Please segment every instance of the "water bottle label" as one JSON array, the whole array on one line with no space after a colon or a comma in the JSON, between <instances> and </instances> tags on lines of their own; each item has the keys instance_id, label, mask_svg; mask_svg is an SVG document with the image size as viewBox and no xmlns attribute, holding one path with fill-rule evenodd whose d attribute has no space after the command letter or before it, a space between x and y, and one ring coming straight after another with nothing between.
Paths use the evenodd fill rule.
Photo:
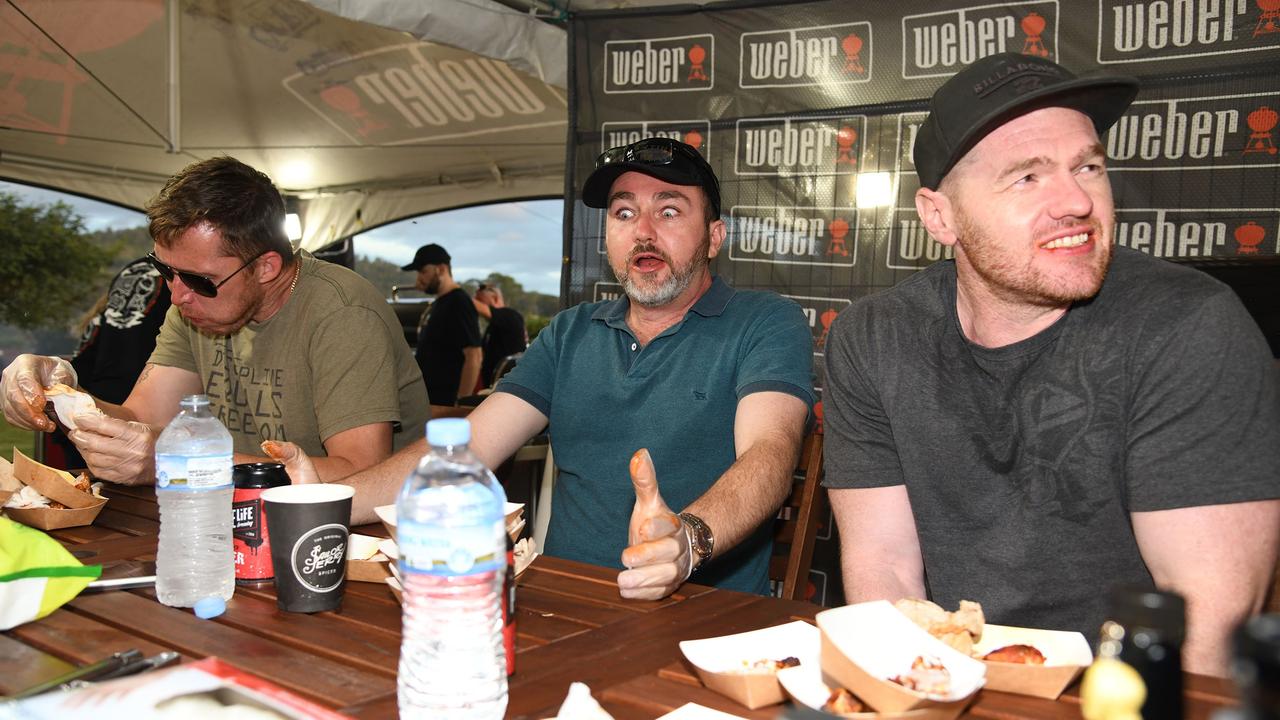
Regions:
<instances>
[{"instance_id":1,"label":"water bottle label","mask_svg":"<svg viewBox=\"0 0 1280 720\"><path fill-rule=\"evenodd\" d=\"M232 473L233 455L204 456L156 455L156 483L158 489L169 490L200 490L230 488L232 484Z\"/></svg>"},{"instance_id":2,"label":"water bottle label","mask_svg":"<svg viewBox=\"0 0 1280 720\"><path fill-rule=\"evenodd\" d=\"M400 556L400 571L441 576L460 576L501 570L505 563L504 519L500 518L495 523L464 527L443 527L401 520L396 528Z\"/></svg>"}]
</instances>

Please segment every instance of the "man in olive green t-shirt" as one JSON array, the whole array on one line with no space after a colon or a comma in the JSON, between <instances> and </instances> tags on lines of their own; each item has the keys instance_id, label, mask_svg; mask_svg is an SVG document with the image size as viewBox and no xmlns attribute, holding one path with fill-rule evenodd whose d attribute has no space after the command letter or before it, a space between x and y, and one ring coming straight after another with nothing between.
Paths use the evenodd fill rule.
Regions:
<instances>
[{"instance_id":1,"label":"man in olive green t-shirt","mask_svg":"<svg viewBox=\"0 0 1280 720\"><path fill-rule=\"evenodd\" d=\"M262 461L262 441L290 441L308 449L323 480L337 479L370 466L421 436L429 407L423 380L394 314L370 283L351 271L293 251L283 231L284 207L278 191L265 175L227 156L192 164L171 179L147 208L155 250L148 258L170 285L173 304L161 329L156 348L129 397L120 406L97 400L104 415L80 414L68 435L96 477L132 485L154 482L154 442L160 431L177 413L181 396L207 393L214 412L232 433L237 462ZM44 388L58 381L75 386L74 369L58 358L22 355L5 370L0 397L8 422L32 429L53 430L52 423L43 416Z\"/></svg>"}]
</instances>

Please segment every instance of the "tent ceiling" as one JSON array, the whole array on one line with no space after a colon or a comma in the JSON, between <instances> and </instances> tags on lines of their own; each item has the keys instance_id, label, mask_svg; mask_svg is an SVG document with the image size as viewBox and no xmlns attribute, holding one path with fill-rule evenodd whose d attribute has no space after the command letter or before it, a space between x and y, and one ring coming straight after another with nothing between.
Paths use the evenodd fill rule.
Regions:
<instances>
[{"instance_id":1,"label":"tent ceiling","mask_svg":"<svg viewBox=\"0 0 1280 720\"><path fill-rule=\"evenodd\" d=\"M195 160L228 153L268 173L285 192L303 198L304 246L313 248L366 227L426 211L472 203L562 193L566 120L565 91L499 60L368 23L338 17L299 0L9 0L0 6L0 177L61 189L141 208L168 176ZM169 7L182 8L171 30Z\"/></svg>"}]
</instances>

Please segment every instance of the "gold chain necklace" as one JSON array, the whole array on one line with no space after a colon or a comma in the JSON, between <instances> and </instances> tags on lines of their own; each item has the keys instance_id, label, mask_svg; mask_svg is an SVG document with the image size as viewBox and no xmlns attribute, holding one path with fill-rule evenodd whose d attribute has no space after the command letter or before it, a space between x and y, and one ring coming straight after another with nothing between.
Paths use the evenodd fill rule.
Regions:
<instances>
[{"instance_id":1,"label":"gold chain necklace","mask_svg":"<svg viewBox=\"0 0 1280 720\"><path fill-rule=\"evenodd\" d=\"M300 275L301 265L301 260L299 258L297 267L295 271L295 274L290 286L289 291L289 296L291 297L296 287Z\"/></svg>"}]
</instances>

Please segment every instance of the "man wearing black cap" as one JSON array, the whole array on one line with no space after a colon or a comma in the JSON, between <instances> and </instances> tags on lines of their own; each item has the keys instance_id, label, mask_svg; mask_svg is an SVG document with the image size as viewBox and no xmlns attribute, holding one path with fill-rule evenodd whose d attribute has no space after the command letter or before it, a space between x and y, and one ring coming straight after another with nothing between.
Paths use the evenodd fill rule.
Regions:
<instances>
[{"instance_id":1,"label":"man wearing black cap","mask_svg":"<svg viewBox=\"0 0 1280 720\"><path fill-rule=\"evenodd\" d=\"M469 295L452 277L451 257L443 247L434 243L419 247L412 262L400 269L416 272L416 288L436 297L424 314L420 327L415 354L424 378L430 403L437 405L454 405L459 397L473 394L476 388L481 366L481 339L477 312Z\"/></svg>"},{"instance_id":2,"label":"man wearing black cap","mask_svg":"<svg viewBox=\"0 0 1280 720\"><path fill-rule=\"evenodd\" d=\"M892 289L854 302L832 325L826 356L826 481L840 530L847 600L926 596L954 608L961 598L978 600L995 623L1079 631L1092 639L1106 616L1110 589L1122 585L1178 592L1188 600L1185 666L1189 671L1224 674L1230 630L1263 605L1280 542L1280 397L1266 342L1230 289L1200 273L1113 244L1116 223L1101 134L1117 120L1138 92L1130 78L1083 79L1044 59L1006 53L977 61L937 90L913 148L922 187L916 195L917 211L934 240L954 249L955 261L941 261Z\"/></svg>"},{"instance_id":3,"label":"man wearing black cap","mask_svg":"<svg viewBox=\"0 0 1280 720\"><path fill-rule=\"evenodd\" d=\"M557 472L546 553L626 569L617 576L621 595L652 600L669 595L692 574L697 582L756 593L767 592L772 519L789 491L806 417L814 401L811 380L812 338L800 306L773 293L735 290L709 272L709 264L725 239L718 183L708 163L689 145L656 137L602 153L582 193L587 206L607 209L607 260L626 294L620 299L576 306L557 315L485 401L471 413L474 453L494 468L548 424ZM357 486L353 522L372 520L372 507L393 501L396 489L425 449L422 444L344 482ZM292 478L309 479L304 461L285 456Z\"/></svg>"}]
</instances>

